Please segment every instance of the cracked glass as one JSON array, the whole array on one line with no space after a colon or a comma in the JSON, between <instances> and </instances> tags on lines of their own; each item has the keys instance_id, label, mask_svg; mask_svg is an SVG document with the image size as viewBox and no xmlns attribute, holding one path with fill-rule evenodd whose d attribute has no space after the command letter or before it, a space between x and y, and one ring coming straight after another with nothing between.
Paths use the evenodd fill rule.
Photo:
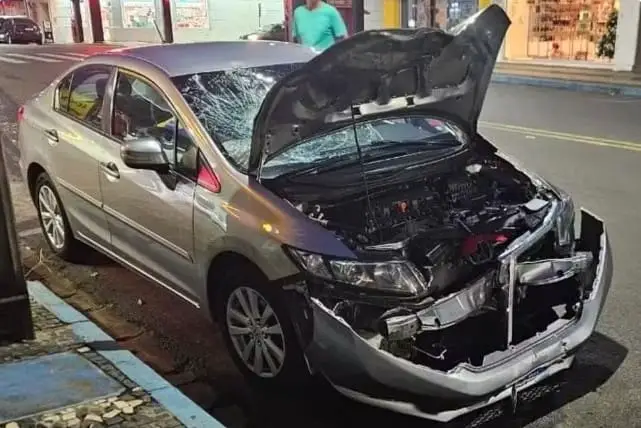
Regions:
<instances>
[{"instance_id":1,"label":"cracked glass","mask_svg":"<svg viewBox=\"0 0 641 428\"><path fill-rule=\"evenodd\" d=\"M239 68L221 71L199 73L177 77L172 79L185 100L209 134L225 155L236 167L243 171L247 170L250 151L254 119L269 89L279 80L302 65L298 63L249 68Z\"/></svg>"}]
</instances>

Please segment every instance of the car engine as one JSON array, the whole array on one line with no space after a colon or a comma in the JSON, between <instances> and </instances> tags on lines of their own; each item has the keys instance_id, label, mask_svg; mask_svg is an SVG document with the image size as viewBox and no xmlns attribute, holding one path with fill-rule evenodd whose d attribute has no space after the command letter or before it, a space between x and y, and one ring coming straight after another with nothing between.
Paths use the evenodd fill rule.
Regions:
<instances>
[{"instance_id":1,"label":"car engine","mask_svg":"<svg viewBox=\"0 0 641 428\"><path fill-rule=\"evenodd\" d=\"M539 225L546 213L546 201L536 198L536 190L527 178L520 176L497 161L471 162L460 170L434 177L426 176L412 182L372 190L369 194L340 201L292 203L302 212L331 231L349 247L360 253L383 252L409 259L429 278L437 293L474 276L517 236Z\"/></svg>"}]
</instances>

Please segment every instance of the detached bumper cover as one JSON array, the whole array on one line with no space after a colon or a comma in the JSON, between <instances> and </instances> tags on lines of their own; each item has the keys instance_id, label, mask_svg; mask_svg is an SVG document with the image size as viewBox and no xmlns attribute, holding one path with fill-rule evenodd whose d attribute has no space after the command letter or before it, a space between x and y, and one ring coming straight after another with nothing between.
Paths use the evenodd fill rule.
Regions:
<instances>
[{"instance_id":1,"label":"detached bumper cover","mask_svg":"<svg viewBox=\"0 0 641 428\"><path fill-rule=\"evenodd\" d=\"M448 421L462 415L509 397L514 393L533 385L571 366L576 349L586 341L594 331L610 287L613 267L609 241L602 220L582 209L580 247L593 253L592 284L587 288L583 303L583 309L579 317L565 324L551 325L548 331L521 343L487 360L482 368L463 364L447 372L438 371L394 356L375 347L359 335L345 322L337 317L317 300L312 298L313 324L313 339L306 351L307 356L314 367L321 371L338 391L358 401L406 414L441 421ZM432 397L447 404L441 406L424 406L420 397Z\"/></svg>"}]
</instances>

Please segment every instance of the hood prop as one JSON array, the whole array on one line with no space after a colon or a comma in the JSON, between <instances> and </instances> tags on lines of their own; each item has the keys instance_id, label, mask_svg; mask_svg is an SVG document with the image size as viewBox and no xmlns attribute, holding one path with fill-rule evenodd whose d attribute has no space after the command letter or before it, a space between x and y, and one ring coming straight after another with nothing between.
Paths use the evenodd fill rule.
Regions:
<instances>
[{"instance_id":1,"label":"hood prop","mask_svg":"<svg viewBox=\"0 0 641 428\"><path fill-rule=\"evenodd\" d=\"M366 174L365 165L360 144L359 141L357 129L356 127L357 123L355 119L355 116L358 110L358 107L352 105L350 108L352 122L351 124L360 165L363 182L365 193L368 212L368 217L373 221L376 228L380 236L380 229L376 223L376 217L373 210L371 200L369 189L369 185Z\"/></svg>"}]
</instances>

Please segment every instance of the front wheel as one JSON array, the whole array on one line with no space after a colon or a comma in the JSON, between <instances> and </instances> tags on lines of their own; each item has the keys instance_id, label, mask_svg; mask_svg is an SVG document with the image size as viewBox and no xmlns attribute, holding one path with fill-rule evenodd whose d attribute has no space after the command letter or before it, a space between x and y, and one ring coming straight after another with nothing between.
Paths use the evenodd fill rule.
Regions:
<instances>
[{"instance_id":1,"label":"front wheel","mask_svg":"<svg viewBox=\"0 0 641 428\"><path fill-rule=\"evenodd\" d=\"M250 382L267 387L289 387L300 384L309 378L309 373L288 311L279 290L271 288L262 275L234 272L227 275L217 303L217 317L229 351L236 365Z\"/></svg>"}]
</instances>

